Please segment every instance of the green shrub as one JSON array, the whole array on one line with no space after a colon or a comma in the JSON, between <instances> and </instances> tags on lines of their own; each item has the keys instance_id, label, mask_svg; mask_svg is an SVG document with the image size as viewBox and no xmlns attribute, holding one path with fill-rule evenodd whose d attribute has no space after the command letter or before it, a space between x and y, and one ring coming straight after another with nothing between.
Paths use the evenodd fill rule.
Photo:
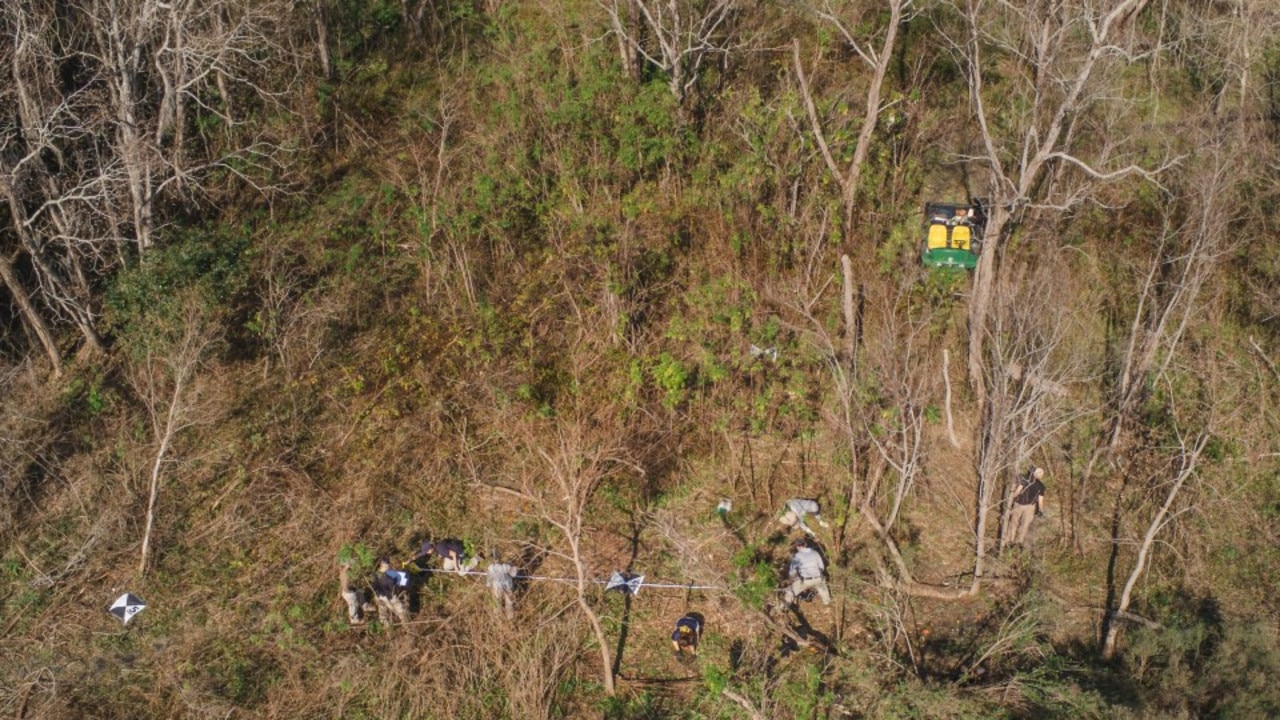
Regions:
<instances>
[{"instance_id":1,"label":"green shrub","mask_svg":"<svg viewBox=\"0 0 1280 720\"><path fill-rule=\"evenodd\" d=\"M745 578L733 586L733 592L746 606L759 610L775 595L778 584L772 567L768 560L754 546L747 546L733 556L733 564Z\"/></svg>"},{"instance_id":2,"label":"green shrub","mask_svg":"<svg viewBox=\"0 0 1280 720\"><path fill-rule=\"evenodd\" d=\"M658 387L664 394L662 403L669 409L673 409L685 400L690 379L689 372L680 361L664 351L653 366L650 372Z\"/></svg>"}]
</instances>

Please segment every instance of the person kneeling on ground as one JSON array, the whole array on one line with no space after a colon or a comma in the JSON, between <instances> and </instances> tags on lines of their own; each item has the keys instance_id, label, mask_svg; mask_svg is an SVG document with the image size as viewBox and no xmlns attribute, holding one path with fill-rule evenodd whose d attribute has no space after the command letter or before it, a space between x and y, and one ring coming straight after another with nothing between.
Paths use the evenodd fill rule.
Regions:
<instances>
[{"instance_id":1,"label":"person kneeling on ground","mask_svg":"<svg viewBox=\"0 0 1280 720\"><path fill-rule=\"evenodd\" d=\"M408 621L408 604L403 592L409 583L409 575L402 571L394 569L388 557L381 557L378 562L378 567L372 585L380 620L388 625L394 620L404 623Z\"/></svg>"},{"instance_id":2,"label":"person kneeling on ground","mask_svg":"<svg viewBox=\"0 0 1280 720\"><path fill-rule=\"evenodd\" d=\"M465 551L462 541L455 539L428 541L423 543L418 553L413 560L413 564L425 569L428 560L433 554L441 557L441 569L446 572L456 572L460 575L464 575L478 564L480 558L474 557L464 564L463 559Z\"/></svg>"},{"instance_id":3,"label":"person kneeling on ground","mask_svg":"<svg viewBox=\"0 0 1280 720\"><path fill-rule=\"evenodd\" d=\"M812 537L814 533L805 522L805 517L812 516L824 529L830 526L821 516L819 504L815 499L793 498L786 501L783 512L777 521L790 528L799 528Z\"/></svg>"},{"instance_id":4,"label":"person kneeling on ground","mask_svg":"<svg viewBox=\"0 0 1280 720\"><path fill-rule=\"evenodd\" d=\"M698 654L698 646L702 630L702 622L699 617L693 614L686 614L676 621L675 628L670 639L677 658L683 660L687 658L696 658Z\"/></svg>"},{"instance_id":5,"label":"person kneeling on ground","mask_svg":"<svg viewBox=\"0 0 1280 720\"><path fill-rule=\"evenodd\" d=\"M793 605L805 591L812 589L816 591L825 606L831 603L830 592L824 577L825 563L820 553L809 545L805 539L799 539L794 542L795 550L789 565L788 576L792 581L784 595L784 603L788 606Z\"/></svg>"}]
</instances>

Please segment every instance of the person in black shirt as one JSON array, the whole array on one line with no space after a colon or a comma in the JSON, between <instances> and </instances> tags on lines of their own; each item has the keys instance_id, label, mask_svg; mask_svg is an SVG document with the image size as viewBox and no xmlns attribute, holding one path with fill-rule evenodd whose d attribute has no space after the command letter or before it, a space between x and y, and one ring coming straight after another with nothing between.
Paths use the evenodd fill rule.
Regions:
<instances>
[{"instance_id":1,"label":"person in black shirt","mask_svg":"<svg viewBox=\"0 0 1280 720\"><path fill-rule=\"evenodd\" d=\"M1023 546L1034 517L1043 515L1045 486L1043 480L1045 472L1043 468L1035 467L1032 471L1020 478L1018 490L1013 500L1013 508L1010 519L1011 521L1009 545Z\"/></svg>"},{"instance_id":2,"label":"person in black shirt","mask_svg":"<svg viewBox=\"0 0 1280 720\"><path fill-rule=\"evenodd\" d=\"M407 622L409 617L407 600L403 588L408 586L408 575L402 571L394 569L389 558L384 557L379 559L376 573L371 584L378 613L383 623L390 624L394 621Z\"/></svg>"},{"instance_id":3,"label":"person in black shirt","mask_svg":"<svg viewBox=\"0 0 1280 720\"><path fill-rule=\"evenodd\" d=\"M462 561L465 553L464 545L461 540L453 539L424 542L412 562L417 568L426 569L429 558L433 555L441 557L441 569L446 572L456 572L462 575L466 574L478 564L479 558L475 556L466 562Z\"/></svg>"}]
</instances>

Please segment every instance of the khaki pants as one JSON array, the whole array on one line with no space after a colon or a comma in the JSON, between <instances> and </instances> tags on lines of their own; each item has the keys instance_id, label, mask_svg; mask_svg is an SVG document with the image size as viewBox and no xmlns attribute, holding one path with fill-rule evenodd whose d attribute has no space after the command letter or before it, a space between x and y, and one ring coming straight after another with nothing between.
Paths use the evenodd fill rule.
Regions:
<instances>
[{"instance_id":1,"label":"khaki pants","mask_svg":"<svg viewBox=\"0 0 1280 720\"><path fill-rule=\"evenodd\" d=\"M1025 504L1015 503L1010 518L1009 544L1022 545L1033 522L1037 507L1036 503Z\"/></svg>"},{"instance_id":2,"label":"khaki pants","mask_svg":"<svg viewBox=\"0 0 1280 720\"><path fill-rule=\"evenodd\" d=\"M361 615L361 606L358 593L352 589L348 588L343 590L342 597L347 606L349 621L352 624L359 624L363 622Z\"/></svg>"},{"instance_id":3,"label":"khaki pants","mask_svg":"<svg viewBox=\"0 0 1280 720\"><path fill-rule=\"evenodd\" d=\"M389 598L378 595L375 598L380 620L385 624L392 624L393 620L403 623L408 622L408 609L404 599L397 595Z\"/></svg>"},{"instance_id":4,"label":"khaki pants","mask_svg":"<svg viewBox=\"0 0 1280 720\"><path fill-rule=\"evenodd\" d=\"M795 602L801 594L810 589L815 589L824 605L829 605L831 601L829 589L824 579L820 577L809 579L804 579L797 577L784 593L784 602L789 605Z\"/></svg>"},{"instance_id":5,"label":"khaki pants","mask_svg":"<svg viewBox=\"0 0 1280 720\"><path fill-rule=\"evenodd\" d=\"M805 522L805 516L802 516L793 511L788 509L778 518L778 522L790 528L799 528L809 535L814 537L815 533L808 526ZM820 515L811 515L812 518L817 521L820 526L825 528L830 526Z\"/></svg>"},{"instance_id":6,"label":"khaki pants","mask_svg":"<svg viewBox=\"0 0 1280 720\"><path fill-rule=\"evenodd\" d=\"M479 561L479 557L474 557L465 563L461 563L452 557L442 557L441 567L444 572L455 572L461 575L464 575L475 567Z\"/></svg>"},{"instance_id":7,"label":"khaki pants","mask_svg":"<svg viewBox=\"0 0 1280 720\"><path fill-rule=\"evenodd\" d=\"M505 616L509 619L513 618L514 610L514 594L512 589L491 584L490 588L495 601L503 608Z\"/></svg>"}]
</instances>

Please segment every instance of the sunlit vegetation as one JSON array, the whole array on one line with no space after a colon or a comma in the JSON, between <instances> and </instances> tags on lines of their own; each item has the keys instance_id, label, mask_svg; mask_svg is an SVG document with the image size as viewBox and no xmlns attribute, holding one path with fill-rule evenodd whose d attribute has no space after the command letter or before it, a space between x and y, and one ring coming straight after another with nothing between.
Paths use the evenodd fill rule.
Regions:
<instances>
[{"instance_id":1,"label":"sunlit vegetation","mask_svg":"<svg viewBox=\"0 0 1280 720\"><path fill-rule=\"evenodd\" d=\"M1263 3L1199 4L1121 0L1043 4L882 0L568 0L73 1L0 6L0 714L20 718L1164 718L1280 716L1280 535L1280 147L1280 12ZM479 578L428 574L412 586L409 623L349 623L338 571L367 586L381 555L403 564L425 539L446 537L550 579L519 584L509 620ZM792 538L775 518L790 497L818 498L833 604L778 608ZM976 271L923 267L922 207L978 199L989 209ZM1016 478L1034 465L1046 469L1047 510L1022 548L1007 536ZM671 623L688 611L706 616L698 660L672 658ZM647 588L632 598L595 583L620 569L699 589ZM148 607L124 626L106 608L126 590Z\"/></svg>"}]
</instances>

